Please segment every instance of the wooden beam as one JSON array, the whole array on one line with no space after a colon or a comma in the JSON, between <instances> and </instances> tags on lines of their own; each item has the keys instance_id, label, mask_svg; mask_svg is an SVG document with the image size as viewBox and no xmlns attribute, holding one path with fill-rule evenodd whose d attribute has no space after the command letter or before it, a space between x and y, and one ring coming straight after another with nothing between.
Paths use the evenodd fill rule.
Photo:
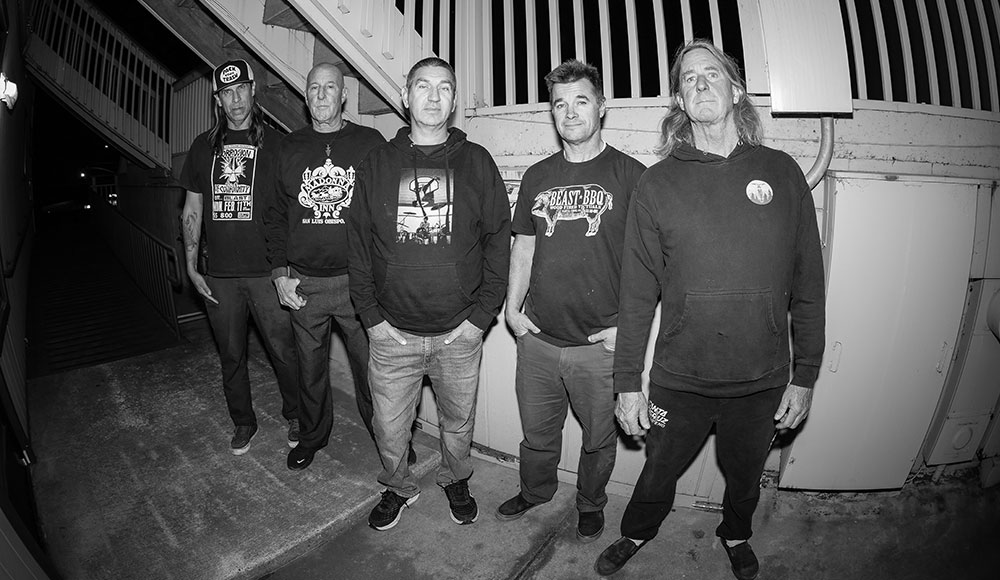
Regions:
<instances>
[{"instance_id":1,"label":"wooden beam","mask_svg":"<svg viewBox=\"0 0 1000 580\"><path fill-rule=\"evenodd\" d=\"M257 74L262 75L269 68L244 47L223 48L224 33L228 34L220 23L199 4L192 6L178 6L175 0L138 0L150 13L206 63L211 67L215 66L233 58L242 58L248 61ZM290 90L276 90L258 86L257 101L271 117L288 130L293 130L303 126L309 121L301 98L289 98Z\"/></svg>"}]
</instances>

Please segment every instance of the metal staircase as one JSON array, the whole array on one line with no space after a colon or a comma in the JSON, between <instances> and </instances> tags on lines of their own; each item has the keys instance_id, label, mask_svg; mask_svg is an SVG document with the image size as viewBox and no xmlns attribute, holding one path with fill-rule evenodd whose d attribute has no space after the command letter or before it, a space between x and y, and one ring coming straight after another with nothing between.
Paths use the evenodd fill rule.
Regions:
<instances>
[{"instance_id":1,"label":"metal staircase","mask_svg":"<svg viewBox=\"0 0 1000 580\"><path fill-rule=\"evenodd\" d=\"M170 168L169 129L174 77L85 0L51 0L35 3L32 18L32 31L25 55L26 66L37 81L65 104L89 126L138 162L148 167Z\"/></svg>"}]
</instances>

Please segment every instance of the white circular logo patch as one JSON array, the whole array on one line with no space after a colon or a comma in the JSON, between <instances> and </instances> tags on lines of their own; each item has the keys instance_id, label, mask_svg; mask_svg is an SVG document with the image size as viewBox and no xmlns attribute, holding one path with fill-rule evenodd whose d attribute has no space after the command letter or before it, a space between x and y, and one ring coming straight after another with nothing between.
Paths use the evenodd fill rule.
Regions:
<instances>
[{"instance_id":1,"label":"white circular logo patch","mask_svg":"<svg viewBox=\"0 0 1000 580\"><path fill-rule=\"evenodd\" d=\"M229 65L220 72L219 77L222 83L230 83L240 78L241 72L239 68L233 65Z\"/></svg>"},{"instance_id":2,"label":"white circular logo patch","mask_svg":"<svg viewBox=\"0 0 1000 580\"><path fill-rule=\"evenodd\" d=\"M746 195L752 202L758 205L765 205L771 202L773 198L773 192L771 187L767 182L760 180L751 180L746 187Z\"/></svg>"}]
</instances>

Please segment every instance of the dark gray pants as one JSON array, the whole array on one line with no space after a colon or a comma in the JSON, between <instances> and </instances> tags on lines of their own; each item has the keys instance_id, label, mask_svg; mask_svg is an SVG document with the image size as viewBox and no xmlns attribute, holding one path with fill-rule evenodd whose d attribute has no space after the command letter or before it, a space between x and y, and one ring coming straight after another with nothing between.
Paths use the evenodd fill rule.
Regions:
<instances>
[{"instance_id":1,"label":"dark gray pants","mask_svg":"<svg viewBox=\"0 0 1000 580\"><path fill-rule=\"evenodd\" d=\"M318 449L328 444L333 422L333 413L329 372L332 323L336 321L346 346L359 412L366 428L374 441L372 422L372 398L368 380L368 363L369 353L367 336L351 304L348 288L348 276L316 277L305 275L291 268L292 277L301 279L297 292L306 298L307 304L297 311L292 311L292 327L295 339L295 346L300 366L301 386L299 395L300 447Z\"/></svg>"},{"instance_id":2,"label":"dark gray pants","mask_svg":"<svg viewBox=\"0 0 1000 580\"><path fill-rule=\"evenodd\" d=\"M248 316L252 316L260 333L274 369L282 399L282 415L287 419L298 418L298 367L293 344L291 324L288 311L281 307L272 283L268 277L234 278L206 277L206 282L212 291L212 295L219 303L205 302L207 313L219 351L223 380L223 388L230 415L235 425L256 425L257 421L253 408L247 363L248 339Z\"/></svg>"},{"instance_id":3,"label":"dark gray pants","mask_svg":"<svg viewBox=\"0 0 1000 580\"><path fill-rule=\"evenodd\" d=\"M614 414L615 403L612 380L613 354L600 344L570 347L556 347L528 333L517 339L516 393L524 438L520 445L520 479L522 496L531 503L550 501L558 486L557 467L561 457L563 428L570 405L580 421L583 434L577 478L577 507L580 512L601 511L607 502L606 488L615 464L617 444Z\"/></svg>"}]
</instances>

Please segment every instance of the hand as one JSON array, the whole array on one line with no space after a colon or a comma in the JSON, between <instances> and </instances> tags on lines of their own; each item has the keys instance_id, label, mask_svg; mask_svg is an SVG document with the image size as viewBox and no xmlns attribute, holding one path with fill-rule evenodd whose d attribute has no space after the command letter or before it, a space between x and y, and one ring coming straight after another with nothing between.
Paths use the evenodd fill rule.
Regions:
<instances>
[{"instance_id":1,"label":"hand","mask_svg":"<svg viewBox=\"0 0 1000 580\"><path fill-rule=\"evenodd\" d=\"M526 315L519 311L511 310L505 310L505 319L508 325L516 337L520 337L530 332L537 335L540 330Z\"/></svg>"},{"instance_id":2,"label":"hand","mask_svg":"<svg viewBox=\"0 0 1000 580\"><path fill-rule=\"evenodd\" d=\"M385 320L368 329L369 338L371 341L389 339L395 340L398 344L403 345L407 344L405 339L399 331Z\"/></svg>"},{"instance_id":3,"label":"hand","mask_svg":"<svg viewBox=\"0 0 1000 580\"><path fill-rule=\"evenodd\" d=\"M811 404L813 393L811 389L789 384L786 388L774 418L779 423L775 426L777 430L796 429L808 414Z\"/></svg>"},{"instance_id":4,"label":"hand","mask_svg":"<svg viewBox=\"0 0 1000 580\"><path fill-rule=\"evenodd\" d=\"M616 343L617 327L610 327L587 337L590 343L603 342L603 346L610 352L614 352Z\"/></svg>"},{"instance_id":5,"label":"hand","mask_svg":"<svg viewBox=\"0 0 1000 580\"><path fill-rule=\"evenodd\" d=\"M634 436L644 435L646 430L650 429L650 422L648 412L648 405L642 391L618 393L615 411L615 415L626 434Z\"/></svg>"},{"instance_id":6,"label":"hand","mask_svg":"<svg viewBox=\"0 0 1000 580\"><path fill-rule=\"evenodd\" d=\"M448 345L458 338L463 336L475 340L480 338L484 331L473 324L466 319L445 337L444 344Z\"/></svg>"},{"instance_id":7,"label":"hand","mask_svg":"<svg viewBox=\"0 0 1000 580\"><path fill-rule=\"evenodd\" d=\"M273 281L277 291L279 302L283 305L294 310L298 310L306 305L307 299L303 296L299 295L296 290L302 280L288 276L280 276Z\"/></svg>"},{"instance_id":8,"label":"hand","mask_svg":"<svg viewBox=\"0 0 1000 580\"><path fill-rule=\"evenodd\" d=\"M207 300L217 305L220 303L216 299L212 297L212 292L206 281L202 275L196 271L188 268L188 275L190 280L199 294L203 296Z\"/></svg>"}]
</instances>

